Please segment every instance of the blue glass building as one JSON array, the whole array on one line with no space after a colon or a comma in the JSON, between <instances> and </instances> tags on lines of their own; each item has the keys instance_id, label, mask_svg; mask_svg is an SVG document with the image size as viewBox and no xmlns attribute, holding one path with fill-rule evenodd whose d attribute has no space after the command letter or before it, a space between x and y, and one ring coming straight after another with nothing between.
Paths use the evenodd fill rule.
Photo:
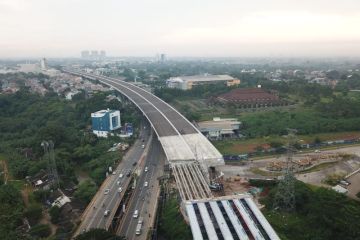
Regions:
<instances>
[{"instance_id":1,"label":"blue glass building","mask_svg":"<svg viewBox=\"0 0 360 240\"><path fill-rule=\"evenodd\" d=\"M121 126L120 115L120 111L107 109L108 110L102 110L91 114L92 122L92 129L93 133L97 135L99 137L107 137L110 132L114 130L119 129Z\"/></svg>"}]
</instances>

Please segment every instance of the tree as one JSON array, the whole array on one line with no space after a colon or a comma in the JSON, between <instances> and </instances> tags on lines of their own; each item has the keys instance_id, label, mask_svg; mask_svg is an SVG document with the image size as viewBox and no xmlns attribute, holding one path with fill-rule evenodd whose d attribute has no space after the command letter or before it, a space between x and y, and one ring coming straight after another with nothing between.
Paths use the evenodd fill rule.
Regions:
<instances>
[{"instance_id":1,"label":"tree","mask_svg":"<svg viewBox=\"0 0 360 240\"><path fill-rule=\"evenodd\" d=\"M39 237L42 238L48 237L51 233L51 230L49 225L47 224L38 224L31 228L29 233L33 236Z\"/></svg>"},{"instance_id":2,"label":"tree","mask_svg":"<svg viewBox=\"0 0 360 240\"><path fill-rule=\"evenodd\" d=\"M29 206L24 213L24 215L29 221L30 225L34 225L38 223L42 216L42 208L40 204L35 203L30 205Z\"/></svg>"},{"instance_id":3,"label":"tree","mask_svg":"<svg viewBox=\"0 0 360 240\"><path fill-rule=\"evenodd\" d=\"M77 198L85 202L85 203L89 203L95 194L97 190L97 188L95 184L89 180L82 182L79 186L74 195Z\"/></svg>"},{"instance_id":4,"label":"tree","mask_svg":"<svg viewBox=\"0 0 360 240\"><path fill-rule=\"evenodd\" d=\"M51 222L55 224L57 224L59 222L61 210L60 209L58 206L54 206L50 208L49 213L51 217Z\"/></svg>"},{"instance_id":5,"label":"tree","mask_svg":"<svg viewBox=\"0 0 360 240\"><path fill-rule=\"evenodd\" d=\"M92 229L79 235L74 239L76 240L126 240L126 238L124 237L117 236L103 229Z\"/></svg>"}]
</instances>

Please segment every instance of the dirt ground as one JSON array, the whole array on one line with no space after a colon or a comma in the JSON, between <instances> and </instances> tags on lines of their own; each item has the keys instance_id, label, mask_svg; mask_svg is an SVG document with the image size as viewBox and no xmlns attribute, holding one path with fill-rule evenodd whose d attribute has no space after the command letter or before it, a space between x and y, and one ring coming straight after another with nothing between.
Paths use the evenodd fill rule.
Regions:
<instances>
[{"instance_id":1,"label":"dirt ground","mask_svg":"<svg viewBox=\"0 0 360 240\"><path fill-rule=\"evenodd\" d=\"M356 195L359 191L360 193L360 172L359 172L346 179L349 183L352 183L347 187L348 191L348 196L354 199L360 200Z\"/></svg>"},{"instance_id":2,"label":"dirt ground","mask_svg":"<svg viewBox=\"0 0 360 240\"><path fill-rule=\"evenodd\" d=\"M360 168L360 150L360 146L352 146L354 147L349 147L323 151L319 154L340 153L353 154L359 156L359 157L355 157L348 160L339 161L339 162L333 165L329 165L328 167L321 168L317 171L306 173L300 174L296 174L296 177L300 180L307 183L319 186L330 187L330 186L323 183L323 181L328 175L336 173L342 173L346 175L355 171ZM260 178L265 179L273 177L258 174L252 170L255 168L260 169L265 167L269 162L274 161L285 160L285 156L280 156L282 157L274 158L264 159L252 161L247 162L247 164L242 166L235 166L231 165L219 166L218 170L223 172L225 175L225 179L231 177L240 177L244 179L245 182L247 178ZM355 194L360 191L360 173L358 173L348 179L351 184L352 185L348 186L349 192L349 196L355 198ZM246 185L242 183L236 182L232 182L226 185L224 183L225 191L232 195L235 192L242 192L246 189ZM306 153L296 156L298 157L302 157L306 155Z\"/></svg>"}]
</instances>

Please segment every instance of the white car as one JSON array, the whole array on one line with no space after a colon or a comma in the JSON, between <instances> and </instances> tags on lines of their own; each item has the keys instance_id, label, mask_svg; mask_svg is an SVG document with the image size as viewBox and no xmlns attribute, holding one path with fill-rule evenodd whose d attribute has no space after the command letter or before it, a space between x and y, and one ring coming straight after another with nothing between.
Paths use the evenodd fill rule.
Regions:
<instances>
[{"instance_id":1,"label":"white car","mask_svg":"<svg viewBox=\"0 0 360 240\"><path fill-rule=\"evenodd\" d=\"M105 195L107 195L110 191L110 189L105 189L104 194Z\"/></svg>"},{"instance_id":2,"label":"white car","mask_svg":"<svg viewBox=\"0 0 360 240\"><path fill-rule=\"evenodd\" d=\"M123 174L121 174L120 173L119 178L122 178L123 176Z\"/></svg>"},{"instance_id":3,"label":"white car","mask_svg":"<svg viewBox=\"0 0 360 240\"><path fill-rule=\"evenodd\" d=\"M105 210L104 215L106 217L109 215L110 211L111 210Z\"/></svg>"},{"instance_id":4,"label":"white car","mask_svg":"<svg viewBox=\"0 0 360 240\"><path fill-rule=\"evenodd\" d=\"M117 181L117 185L120 185L120 181Z\"/></svg>"},{"instance_id":5,"label":"white car","mask_svg":"<svg viewBox=\"0 0 360 240\"><path fill-rule=\"evenodd\" d=\"M147 172L148 171L148 167L145 167L145 170L143 171Z\"/></svg>"},{"instance_id":6,"label":"white car","mask_svg":"<svg viewBox=\"0 0 360 240\"><path fill-rule=\"evenodd\" d=\"M148 182L145 182L144 185L144 187L147 187L148 186Z\"/></svg>"},{"instance_id":7,"label":"white car","mask_svg":"<svg viewBox=\"0 0 360 240\"><path fill-rule=\"evenodd\" d=\"M122 192L122 188L120 186L118 189L119 194L120 193Z\"/></svg>"},{"instance_id":8,"label":"white car","mask_svg":"<svg viewBox=\"0 0 360 240\"><path fill-rule=\"evenodd\" d=\"M144 143L143 145L142 143L141 148L144 149L145 147Z\"/></svg>"},{"instance_id":9,"label":"white car","mask_svg":"<svg viewBox=\"0 0 360 240\"><path fill-rule=\"evenodd\" d=\"M112 174L115 175L116 175L116 171L113 171Z\"/></svg>"},{"instance_id":10,"label":"white car","mask_svg":"<svg viewBox=\"0 0 360 240\"><path fill-rule=\"evenodd\" d=\"M138 218L138 210L135 210L133 216L133 218Z\"/></svg>"}]
</instances>

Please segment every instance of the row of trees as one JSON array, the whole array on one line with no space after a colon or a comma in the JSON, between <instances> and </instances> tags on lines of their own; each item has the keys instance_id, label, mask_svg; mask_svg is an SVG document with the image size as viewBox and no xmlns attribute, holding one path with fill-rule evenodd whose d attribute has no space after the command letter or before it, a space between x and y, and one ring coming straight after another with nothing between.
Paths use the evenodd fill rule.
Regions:
<instances>
[{"instance_id":1,"label":"row of trees","mask_svg":"<svg viewBox=\"0 0 360 240\"><path fill-rule=\"evenodd\" d=\"M322 187L313 189L298 180L295 185L295 189L296 211L288 213L273 209L274 205L274 196L278 187L272 188L268 196L262 200L266 207L264 212L267 218L276 231L280 236L280 238L285 240L289 239L294 240L315 239L319 240L326 239L336 239L349 240L358 239L360 235L360 203L349 198L332 190L323 188Z\"/></svg>"}]
</instances>

